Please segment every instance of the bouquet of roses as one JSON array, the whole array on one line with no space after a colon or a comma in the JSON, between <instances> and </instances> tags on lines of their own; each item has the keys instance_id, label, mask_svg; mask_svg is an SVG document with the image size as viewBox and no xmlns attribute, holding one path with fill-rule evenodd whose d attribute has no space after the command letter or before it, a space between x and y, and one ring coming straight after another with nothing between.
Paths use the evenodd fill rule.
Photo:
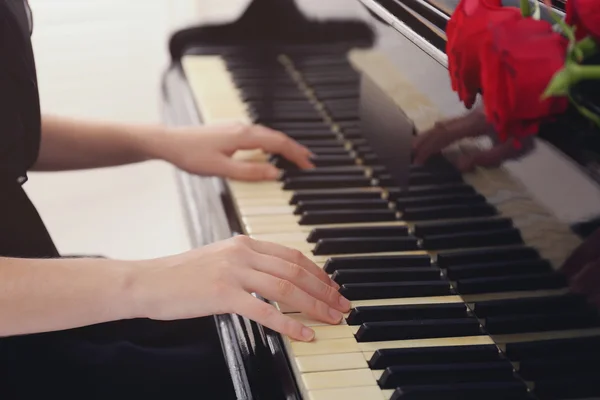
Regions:
<instances>
[{"instance_id":1,"label":"bouquet of roses","mask_svg":"<svg viewBox=\"0 0 600 400\"><path fill-rule=\"evenodd\" d=\"M512 140L515 146L519 148L521 139L537 133L541 124L564 113L571 102L585 116L600 127L600 115L591 112L577 103L571 94L571 88L585 80L600 80L600 65L589 64L600 48L600 0L567 0L565 21L551 11L554 24L539 18L540 10L537 1L521 0L521 7L503 7L500 0L461 0L447 26L447 51L452 88L467 108L472 108L478 93L482 95L486 117L494 126L501 141Z\"/></svg>"}]
</instances>

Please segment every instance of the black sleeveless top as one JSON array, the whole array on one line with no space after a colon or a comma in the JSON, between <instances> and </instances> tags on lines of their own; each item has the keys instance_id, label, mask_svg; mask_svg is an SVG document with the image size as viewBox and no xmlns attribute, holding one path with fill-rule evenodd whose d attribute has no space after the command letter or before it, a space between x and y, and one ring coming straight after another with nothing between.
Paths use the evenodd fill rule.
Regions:
<instances>
[{"instance_id":1,"label":"black sleeveless top","mask_svg":"<svg viewBox=\"0 0 600 400\"><path fill-rule=\"evenodd\" d=\"M33 21L29 7L26 0L0 0L0 256L8 257L39 258L57 257L58 253L40 216L22 188L27 179L27 172L35 162L39 152L41 129L41 116L35 64L30 36L32 31Z\"/></svg>"}]
</instances>

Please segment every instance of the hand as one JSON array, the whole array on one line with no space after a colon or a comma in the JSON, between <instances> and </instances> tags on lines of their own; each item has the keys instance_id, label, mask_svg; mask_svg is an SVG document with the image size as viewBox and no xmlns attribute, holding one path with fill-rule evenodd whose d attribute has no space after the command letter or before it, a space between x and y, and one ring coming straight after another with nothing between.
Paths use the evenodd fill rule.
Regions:
<instances>
[{"instance_id":1,"label":"hand","mask_svg":"<svg viewBox=\"0 0 600 400\"><path fill-rule=\"evenodd\" d=\"M232 155L239 150L250 150L261 149L268 153L281 155L296 164L301 168L312 168L310 151L282 133L259 125L237 125L212 126L174 129L163 135L162 140L154 141L151 152L157 158L170 162L181 169L194 174L210 176L217 176L248 181L273 180L279 176L279 170L271 164L264 162L250 162L232 159Z\"/></svg>"},{"instance_id":2,"label":"hand","mask_svg":"<svg viewBox=\"0 0 600 400\"><path fill-rule=\"evenodd\" d=\"M298 251L275 244L253 240L245 236L240 236L179 255L153 261L150 266L140 268L133 280L135 302L141 309L137 314L147 318L162 320L185 319L216 314L237 313L296 340L309 341L314 338L314 331L280 312L273 306L254 297L250 293L256 293L272 301L283 302L315 319L332 324L339 324L342 319L342 312L348 312L351 304L338 293L339 286L331 280L325 272Z\"/></svg>"},{"instance_id":3,"label":"hand","mask_svg":"<svg viewBox=\"0 0 600 400\"><path fill-rule=\"evenodd\" d=\"M465 138L482 136L493 132L493 127L487 121L482 108L477 108L470 112L460 117L436 123L433 127L417 136L414 141L414 162L418 165L424 164L430 156L438 153L451 144ZM462 154L454 161L459 171L470 171L478 167L497 167L505 160L515 156L518 152L509 140L488 150L477 150Z\"/></svg>"},{"instance_id":4,"label":"hand","mask_svg":"<svg viewBox=\"0 0 600 400\"><path fill-rule=\"evenodd\" d=\"M587 297L590 301L600 308L600 228L587 238L570 256L561 266L560 271L568 278L570 286L573 292L581 294Z\"/></svg>"}]
</instances>

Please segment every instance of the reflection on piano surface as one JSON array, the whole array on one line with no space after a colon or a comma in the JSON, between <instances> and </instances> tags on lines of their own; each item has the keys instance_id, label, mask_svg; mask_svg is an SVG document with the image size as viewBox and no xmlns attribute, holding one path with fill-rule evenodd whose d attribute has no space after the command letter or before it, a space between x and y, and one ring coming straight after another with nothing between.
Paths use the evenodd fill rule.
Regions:
<instances>
[{"instance_id":1,"label":"reflection on piano surface","mask_svg":"<svg viewBox=\"0 0 600 400\"><path fill-rule=\"evenodd\" d=\"M368 74L422 131L443 115L440 103L453 98L444 74L443 25L456 0L373 0L328 2L328 11L338 8L355 20L309 20L290 0L255 0L237 23L196 28L177 33L172 42L173 65L165 77L166 116L171 124L214 123L235 120L250 121L279 129L314 151L316 170L300 171L276 155L247 152L238 155L276 164L284 171L278 182L246 183L180 175L193 238L199 245L239 233L299 249L333 277L354 307L340 326L327 326L308 319L281 303L278 309L315 327L316 339L313 343L294 342L235 315L215 318L238 398L257 399L279 398L320 400L387 399L568 399L600 397L600 316L584 299L569 292L564 276L554 271L582 240L569 228L571 223L537 201L534 187L529 190L503 168L461 175L441 154L422 167L411 167L409 189L400 191L359 128L360 75ZM590 207L582 197L563 206L577 209L591 218L600 214L600 205ZM575 181L589 184L582 192L598 194L598 188L573 168L578 175ZM319 15L319 1L301 1L302 5ZM422 87L434 88L435 96L426 94ZM545 169L563 166L563 158Z\"/></svg>"}]
</instances>

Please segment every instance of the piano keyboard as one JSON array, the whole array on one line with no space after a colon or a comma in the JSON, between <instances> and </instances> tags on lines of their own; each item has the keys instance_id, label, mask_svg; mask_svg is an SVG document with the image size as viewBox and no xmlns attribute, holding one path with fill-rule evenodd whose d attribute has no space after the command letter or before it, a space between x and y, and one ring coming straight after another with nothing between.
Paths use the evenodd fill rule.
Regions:
<instances>
[{"instance_id":1,"label":"piano keyboard","mask_svg":"<svg viewBox=\"0 0 600 400\"><path fill-rule=\"evenodd\" d=\"M412 167L409 191L396 189L358 128L358 70L370 75L423 130L441 116L426 98L415 90L381 54L368 51L335 54L255 52L236 51L217 56L186 56L181 62L205 123L234 121L257 122L282 131L314 151L316 169L301 172L281 157L255 152L241 152L235 156L261 162L272 162L284 171L278 182L245 183L230 180L226 182L244 233L256 239L279 243L302 251L342 286L340 290L352 303L352 309L338 327L310 320L284 304L275 304L282 311L315 329L315 341L308 343L282 338L300 390L306 400L416 399L555 399L600 397L597 377L600 366L600 317L581 297L569 293L564 277L554 270L580 242L571 232L528 198L526 192L501 170L481 171L463 176L440 156L421 167Z\"/></svg>"}]
</instances>

